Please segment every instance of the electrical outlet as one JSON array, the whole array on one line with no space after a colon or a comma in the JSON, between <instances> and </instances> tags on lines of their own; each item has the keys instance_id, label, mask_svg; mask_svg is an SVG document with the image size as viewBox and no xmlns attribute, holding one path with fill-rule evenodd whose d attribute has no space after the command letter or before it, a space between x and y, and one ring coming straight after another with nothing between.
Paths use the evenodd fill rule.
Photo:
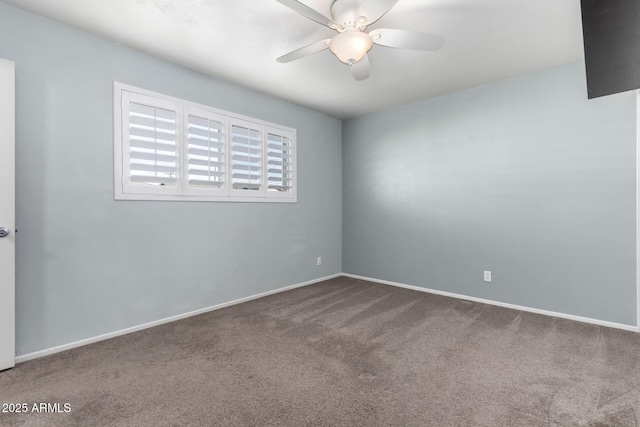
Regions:
<instances>
[{"instance_id":1,"label":"electrical outlet","mask_svg":"<svg viewBox=\"0 0 640 427\"><path fill-rule=\"evenodd\" d=\"M491 271L484 271L484 281L487 282L491 282L492 280L492 275Z\"/></svg>"},{"instance_id":2,"label":"electrical outlet","mask_svg":"<svg viewBox=\"0 0 640 427\"><path fill-rule=\"evenodd\" d=\"M322 263L322 259L321 257L317 257L317 266L320 266Z\"/></svg>"}]
</instances>

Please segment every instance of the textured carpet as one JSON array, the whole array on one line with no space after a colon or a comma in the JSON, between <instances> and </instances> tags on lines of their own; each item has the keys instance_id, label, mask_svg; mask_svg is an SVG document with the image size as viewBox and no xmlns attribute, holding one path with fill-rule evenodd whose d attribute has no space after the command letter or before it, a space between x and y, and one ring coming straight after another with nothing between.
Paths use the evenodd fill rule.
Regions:
<instances>
[{"instance_id":1,"label":"textured carpet","mask_svg":"<svg viewBox=\"0 0 640 427\"><path fill-rule=\"evenodd\" d=\"M339 278L20 364L12 370L0 372L0 403L29 403L28 413L0 414L0 426L55 426L373 426L636 426L640 417L640 338L637 334L351 279ZM60 413L33 412L32 404L42 402L59 404ZM70 412L65 412L64 402L70 404Z\"/></svg>"}]
</instances>

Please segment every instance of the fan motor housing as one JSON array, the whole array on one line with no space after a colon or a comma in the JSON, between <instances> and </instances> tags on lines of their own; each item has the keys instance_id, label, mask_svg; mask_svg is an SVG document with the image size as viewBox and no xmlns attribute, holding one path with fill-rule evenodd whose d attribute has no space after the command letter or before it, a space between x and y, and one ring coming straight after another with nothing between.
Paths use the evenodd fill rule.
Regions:
<instances>
[{"instance_id":1,"label":"fan motor housing","mask_svg":"<svg viewBox=\"0 0 640 427\"><path fill-rule=\"evenodd\" d=\"M331 13L334 21L342 26L343 29L360 25L357 21L358 16L356 16L358 9L362 3L362 0L335 0L331 6Z\"/></svg>"}]
</instances>

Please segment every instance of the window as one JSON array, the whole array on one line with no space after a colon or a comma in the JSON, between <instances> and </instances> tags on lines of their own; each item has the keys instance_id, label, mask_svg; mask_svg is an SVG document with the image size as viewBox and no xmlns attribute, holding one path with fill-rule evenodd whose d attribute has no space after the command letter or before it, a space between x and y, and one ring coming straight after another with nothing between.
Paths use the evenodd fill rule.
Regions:
<instances>
[{"instance_id":1,"label":"window","mask_svg":"<svg viewBox=\"0 0 640 427\"><path fill-rule=\"evenodd\" d=\"M187 141L185 145L186 149L187 193L191 195L211 195L226 196L225 183L226 179L225 166L226 162L225 141L225 116L193 108L189 108L187 115Z\"/></svg>"},{"instance_id":2,"label":"window","mask_svg":"<svg viewBox=\"0 0 640 427\"><path fill-rule=\"evenodd\" d=\"M230 152L231 184L234 192L259 192L264 188L263 181L263 174L264 170L263 165L263 133L259 125L250 122L232 119L229 124L231 129L230 144Z\"/></svg>"},{"instance_id":3,"label":"window","mask_svg":"<svg viewBox=\"0 0 640 427\"><path fill-rule=\"evenodd\" d=\"M114 87L114 153L115 199L120 200L200 200L205 201L296 202L296 173L295 130L263 121L241 116L115 82Z\"/></svg>"},{"instance_id":4,"label":"window","mask_svg":"<svg viewBox=\"0 0 640 427\"><path fill-rule=\"evenodd\" d=\"M174 104L167 102L160 102L148 97L127 92L123 92L123 143L128 149L123 150L124 156L124 175L129 178L123 181L124 191L130 193L139 193L178 194L178 177L177 109Z\"/></svg>"},{"instance_id":5,"label":"window","mask_svg":"<svg viewBox=\"0 0 640 427\"><path fill-rule=\"evenodd\" d=\"M267 171L268 191L273 191L285 193L291 191L293 187L293 134L273 128L267 128L267 157L266 157Z\"/></svg>"}]
</instances>

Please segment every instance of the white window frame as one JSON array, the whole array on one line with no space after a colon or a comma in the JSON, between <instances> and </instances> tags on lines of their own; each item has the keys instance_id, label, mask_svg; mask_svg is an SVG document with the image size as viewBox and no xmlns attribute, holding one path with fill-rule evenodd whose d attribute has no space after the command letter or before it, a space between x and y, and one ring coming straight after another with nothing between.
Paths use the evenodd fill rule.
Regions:
<instances>
[{"instance_id":1,"label":"white window frame","mask_svg":"<svg viewBox=\"0 0 640 427\"><path fill-rule=\"evenodd\" d=\"M122 95L123 100L121 106L129 101L176 112L176 139L180 138L181 123L177 110L178 105L174 102L123 90ZM181 192L181 183L180 168L177 168L176 186L150 186L137 183L131 180L122 180L122 189L124 193L137 194L148 194L179 195ZM123 123L121 136L122 144L122 177L130 175L130 168L131 162L129 150L124 150L124 143L129 140L128 127L129 118L123 107L121 115L122 123ZM179 164L181 160L181 154L179 150L176 153L176 160Z\"/></svg>"},{"instance_id":2,"label":"white window frame","mask_svg":"<svg viewBox=\"0 0 640 427\"><path fill-rule=\"evenodd\" d=\"M279 202L297 203L297 136L296 129L257 119L236 114L117 82L114 83L114 200L210 201L219 202ZM173 188L144 185L136 185L128 179L130 161L127 135L127 126L128 120L124 106L130 99L147 100L162 108L175 109L176 114L177 172L177 185ZM219 188L194 187L189 185L188 124L190 115L217 121L223 124L224 166L224 182ZM232 172L231 128L232 124L249 125L260 132L262 141L261 186L259 190L233 189ZM268 191L268 133L274 133L291 138L291 191Z\"/></svg>"},{"instance_id":3,"label":"white window frame","mask_svg":"<svg viewBox=\"0 0 640 427\"><path fill-rule=\"evenodd\" d=\"M266 157L265 138L265 131L264 126L254 121L244 120L234 117L230 117L228 123L228 130L229 134L228 143L228 157L229 195L240 197L249 196L266 197L265 155ZM260 188L256 190L238 189L233 188L235 181L233 175L234 154L232 140L232 128L235 126L242 128L246 128L250 131L257 131L259 134L259 140L261 156L259 167L260 167Z\"/></svg>"},{"instance_id":4,"label":"white window frame","mask_svg":"<svg viewBox=\"0 0 640 427\"><path fill-rule=\"evenodd\" d=\"M297 174L295 158L295 135L293 132L280 128L265 126L265 136L264 140L265 146L264 152L265 154L264 161L266 185L266 191L269 191L269 173L273 165L269 165L269 136L270 134L290 141L289 150L288 161L285 161L284 154L285 145L282 145L281 169L282 181L283 187L285 184L285 175L290 175L289 179L292 190L295 190L295 178ZM275 193L278 194L289 194L287 193Z\"/></svg>"},{"instance_id":5,"label":"white window frame","mask_svg":"<svg viewBox=\"0 0 640 427\"><path fill-rule=\"evenodd\" d=\"M226 198L227 194L227 188L228 183L226 170L228 163L228 153L224 151L223 156L225 160L223 167L225 171L223 184L218 188L204 188L189 185L188 179L183 180L184 195L189 196L200 196L221 197ZM193 116L205 119L216 121L221 123L223 127L223 132L222 143L225 151L227 147L226 140L226 132L228 119L226 116L204 109L198 108L190 103L184 107L184 120L185 128L189 123L189 116ZM188 176L189 166L189 147L188 143L183 148L183 170ZM186 128L183 141L187 141L188 135Z\"/></svg>"}]
</instances>

